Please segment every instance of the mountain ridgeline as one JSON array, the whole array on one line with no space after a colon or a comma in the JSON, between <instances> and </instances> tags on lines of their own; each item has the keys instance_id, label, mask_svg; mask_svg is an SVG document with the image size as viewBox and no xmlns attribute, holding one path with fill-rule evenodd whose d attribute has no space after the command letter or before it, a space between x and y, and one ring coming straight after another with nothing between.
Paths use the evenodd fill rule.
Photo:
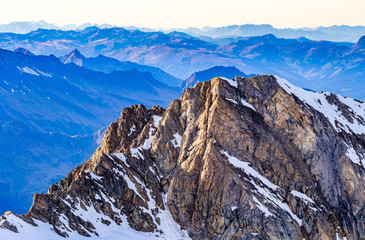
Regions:
<instances>
[{"instance_id":1,"label":"mountain ridgeline","mask_svg":"<svg viewBox=\"0 0 365 240\"><path fill-rule=\"evenodd\" d=\"M72 31L50 30L40 29L26 34L0 33L0 48L12 50L19 48L24 48L38 55L44 55L53 54L58 57L66 56L76 48L87 58L83 60L84 65L92 70L103 71L124 70L134 68L143 71L148 71L158 80L173 86L179 85L182 79L187 79L192 73L218 66L233 66L247 74L271 74L278 75L291 80L292 83L300 87L321 91L328 91L363 100L365 95L365 74L365 47L363 43L363 38L358 37L356 43L323 41L314 41L304 37L289 39L280 38L272 34L276 32L256 33L262 36L236 37L225 39L212 39L191 36L185 33L177 32L164 33L160 32L143 32L137 29L131 30L120 28L101 29L97 27L92 27L82 30ZM75 63L80 65L80 61L76 56ZM229 31L235 31L236 26L232 26ZM73 60L66 57L65 60ZM359 29L358 34L363 30Z\"/></svg>"},{"instance_id":2,"label":"mountain ridgeline","mask_svg":"<svg viewBox=\"0 0 365 240\"><path fill-rule=\"evenodd\" d=\"M127 70L136 69L141 72L148 72L153 75L153 77L166 84L170 86L177 86L183 81L165 72L158 68L139 64L128 61L121 62L116 59L107 57L100 55L96 57L92 58L87 58L80 53L76 48L75 50L64 56L60 58L61 62L65 64L73 63L81 67L96 71L100 71L106 73L110 73L114 71L123 71Z\"/></svg>"},{"instance_id":3,"label":"mountain ridgeline","mask_svg":"<svg viewBox=\"0 0 365 240\"><path fill-rule=\"evenodd\" d=\"M38 56L25 49L18 49L14 52L0 49L0 161L1 165L0 194L0 213L10 209L18 213L28 211L34 192L45 192L50 184L61 179L76 166L89 159L99 144L98 139L109 123L118 117L122 108L134 104L141 103L150 107L156 104L166 106L183 92L178 88L169 86L156 79L153 75L148 72L132 69L108 72L95 71L72 64L63 64L56 56Z\"/></svg>"},{"instance_id":4,"label":"mountain ridgeline","mask_svg":"<svg viewBox=\"0 0 365 240\"><path fill-rule=\"evenodd\" d=\"M0 237L10 239L83 239L84 235L92 239L325 239L365 239L365 103L335 94L310 92L297 87L278 77L265 75L247 78L239 77L232 79L217 77L185 90L181 98L172 101L167 109L157 106L149 109L142 105L134 105L123 110L118 120L109 126L99 147L91 158L68 174L63 180L51 186L46 194L36 194L30 211L25 216L7 212L0 218Z\"/></svg>"},{"instance_id":5,"label":"mountain ridgeline","mask_svg":"<svg viewBox=\"0 0 365 240\"><path fill-rule=\"evenodd\" d=\"M185 89L193 87L196 83L203 82L207 81L217 76L223 76L227 78L233 78L237 76L247 77L254 76L253 73L249 76L242 72L238 69L237 68L232 66L228 67L222 66L217 66L201 71L199 71L194 73L185 80L180 84L180 88Z\"/></svg>"}]
</instances>

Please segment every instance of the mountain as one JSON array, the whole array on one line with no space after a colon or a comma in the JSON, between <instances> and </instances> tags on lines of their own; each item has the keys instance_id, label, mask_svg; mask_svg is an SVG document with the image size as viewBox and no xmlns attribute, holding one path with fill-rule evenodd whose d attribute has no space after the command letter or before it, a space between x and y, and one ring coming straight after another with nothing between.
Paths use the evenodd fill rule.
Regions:
<instances>
[{"instance_id":1,"label":"mountain","mask_svg":"<svg viewBox=\"0 0 365 240\"><path fill-rule=\"evenodd\" d=\"M220 76L224 76L228 78L233 78L237 76L249 77L245 74L236 68L232 66L230 67L219 66L215 66L215 67L194 73L183 82L180 84L180 88L184 89L193 87L196 83L203 82L207 81L215 77Z\"/></svg>"},{"instance_id":2,"label":"mountain","mask_svg":"<svg viewBox=\"0 0 365 240\"><path fill-rule=\"evenodd\" d=\"M173 86L178 86L183 81L169 74L158 68L139 64L128 61L121 62L116 59L111 58L100 55L96 57L90 58L86 58L76 49L59 59L65 64L71 63L71 62L75 64L95 71L99 71L107 73L114 71L123 71L127 70L136 69L142 72L147 72L151 73L153 77L162 82L168 85Z\"/></svg>"},{"instance_id":3,"label":"mountain","mask_svg":"<svg viewBox=\"0 0 365 240\"><path fill-rule=\"evenodd\" d=\"M219 27L189 28L174 28L170 29L154 28L154 29L142 27L128 26L122 27L128 30L139 30L145 32L156 32L160 31L166 33L170 33L179 32L180 34L184 33L195 37L202 38L208 37L212 41L219 39L225 39L241 37L245 37L265 35L270 33L282 38L296 38L305 37L312 40L323 40L339 42L356 42L361 36L365 35L365 26L346 26L348 25L310 28L306 27L300 28L276 28L268 24L263 24L259 25L253 24L245 24L243 25L232 25ZM0 32L5 32L25 34L38 29L57 30L62 30L67 31L74 30L82 30L89 27L96 27L102 29L119 27L115 25L105 24L97 25L99 24L86 23L81 25L71 24L63 26L57 26L43 21L33 22L13 22L0 25Z\"/></svg>"},{"instance_id":4,"label":"mountain","mask_svg":"<svg viewBox=\"0 0 365 240\"><path fill-rule=\"evenodd\" d=\"M363 100L365 95L364 77L364 56L360 53L364 49L362 44L348 44L324 41L313 41L306 38L290 39L279 38L272 34L260 36L238 38L237 42L232 42L227 45L219 45L207 42L185 34L177 32L166 34L159 32L142 32L138 30L130 31L122 28L100 29L96 26L80 31L39 30L24 35L7 33L0 33L0 46L11 50L21 47L25 48L36 54L54 54L59 57L67 54L77 48L87 58L93 58L101 54L107 57L111 57L123 62L129 61L143 65L156 67L178 78L185 79L195 72L201 71L216 66L233 66L247 74L272 74L279 75L291 80L296 86L312 89L316 91L328 91Z\"/></svg>"},{"instance_id":5,"label":"mountain","mask_svg":"<svg viewBox=\"0 0 365 240\"><path fill-rule=\"evenodd\" d=\"M23 34L36 30L40 28L45 29L55 29L59 28L55 25L54 24L50 24L44 21L40 21L36 22L34 21L30 21L32 22L13 22L6 24L1 24L0 27L0 32L6 32Z\"/></svg>"},{"instance_id":6,"label":"mountain","mask_svg":"<svg viewBox=\"0 0 365 240\"><path fill-rule=\"evenodd\" d=\"M14 50L14 52L18 52L26 55L32 56L36 55L26 49L22 48L18 48Z\"/></svg>"},{"instance_id":7,"label":"mountain","mask_svg":"<svg viewBox=\"0 0 365 240\"><path fill-rule=\"evenodd\" d=\"M361 43L357 43L350 47L329 42L323 41L301 41L290 39L279 39L272 35L264 35L266 36L247 38L223 47L233 55L238 55L243 58L250 59L258 64L265 65L264 73L274 72L276 74L283 75L287 78L291 77L292 82L298 86L313 89L317 91L324 90L342 94L364 100L365 92L361 91L365 86L362 80L365 76L363 76L365 64L365 60L364 55L358 53L363 51L364 47Z\"/></svg>"},{"instance_id":8,"label":"mountain","mask_svg":"<svg viewBox=\"0 0 365 240\"><path fill-rule=\"evenodd\" d=\"M302 239L365 239L364 213L365 199L365 103L335 94L310 92L294 86L282 78L265 75L248 78L237 77L233 79L218 77L185 90L181 98L171 102L168 108L154 107L148 109L142 105L136 105L123 109L119 119L108 127L100 146L89 160L72 171L61 181L51 186L46 194L35 194L32 207L26 215L18 215L8 212L0 218L0 237L11 239L59 239L66 237L82 240L85 236L91 239Z\"/></svg>"},{"instance_id":9,"label":"mountain","mask_svg":"<svg viewBox=\"0 0 365 240\"><path fill-rule=\"evenodd\" d=\"M83 66L83 63L85 59L85 55L84 57L77 49L73 50L73 51L66 55L61 57L60 60L62 63L66 64L73 63L81 67Z\"/></svg>"},{"instance_id":10,"label":"mountain","mask_svg":"<svg viewBox=\"0 0 365 240\"><path fill-rule=\"evenodd\" d=\"M106 24L99 25L97 24L87 23L80 25L71 24L60 27L54 24L47 23L46 21L30 21L26 22L13 22L6 24L1 24L0 27L0 32L8 32L12 33L25 34L38 29L47 29L52 30L50 29L61 30L75 30L84 29L88 27L96 26L100 28L108 28L115 27L114 25Z\"/></svg>"},{"instance_id":11,"label":"mountain","mask_svg":"<svg viewBox=\"0 0 365 240\"><path fill-rule=\"evenodd\" d=\"M268 24L257 25L253 24L246 24L244 25L232 25L221 27L206 27L201 29L197 28L177 29L169 30L172 31L176 31L183 32L196 37L200 37L221 38L244 37L258 36L262 35L273 34L281 38L297 38L304 37L313 40L319 41L324 40L338 42L356 42L361 36L365 35L365 26L345 26L347 25L325 27L309 28L276 28Z\"/></svg>"},{"instance_id":12,"label":"mountain","mask_svg":"<svg viewBox=\"0 0 365 240\"><path fill-rule=\"evenodd\" d=\"M98 145L100 136L111 121L119 116L121 109L132 104L142 103L148 106L155 104L167 106L170 101L181 94L181 90L166 85L158 81L149 73L135 70L115 71L107 74L83 68L73 64L64 64L54 56L40 56L25 54L20 51L14 52L0 49L0 162L1 166L0 195L0 211L11 210L17 212L24 212L28 210L34 192L45 192L50 183L60 180L68 172L76 166L89 158Z\"/></svg>"},{"instance_id":13,"label":"mountain","mask_svg":"<svg viewBox=\"0 0 365 240\"><path fill-rule=\"evenodd\" d=\"M177 33L165 34L161 32L142 32L138 30L128 30L120 28L101 29L94 27L83 30L73 31L47 30L41 29L25 34L0 33L0 47L11 50L21 47L28 49L34 53L40 55L44 55L53 54L60 57L68 54L76 48L88 58L102 55L116 59L123 62L127 61L159 68L168 73L179 78L184 79L194 72L212 67L218 65L223 65L228 66L232 65L243 66L238 59L231 60L232 56L227 56L221 53L214 53L218 46L193 37L189 37ZM57 47L50 47L50 45Z\"/></svg>"}]
</instances>

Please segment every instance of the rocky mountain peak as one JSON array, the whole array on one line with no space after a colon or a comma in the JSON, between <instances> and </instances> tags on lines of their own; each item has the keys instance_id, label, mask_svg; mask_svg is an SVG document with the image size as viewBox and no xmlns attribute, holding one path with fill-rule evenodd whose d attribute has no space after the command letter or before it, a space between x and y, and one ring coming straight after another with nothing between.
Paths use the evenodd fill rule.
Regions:
<instances>
[{"instance_id":1,"label":"rocky mountain peak","mask_svg":"<svg viewBox=\"0 0 365 240\"><path fill-rule=\"evenodd\" d=\"M120 118L109 126L100 146L89 160L72 171L65 179L51 186L47 194L36 194L30 211L26 215L4 214L0 220L0 236L23 236L26 227L28 236L42 232L49 238L58 235L79 239L81 235L93 238L185 239L365 239L365 176L364 172L365 134L365 103L328 93L318 93L305 91L278 77L264 75L250 78L236 77L232 79L217 77L185 90L181 98L171 102L166 110L158 106L148 109L142 105L136 105L123 109Z\"/></svg>"},{"instance_id":2,"label":"rocky mountain peak","mask_svg":"<svg viewBox=\"0 0 365 240\"><path fill-rule=\"evenodd\" d=\"M35 55L27 49L23 48L19 47L21 48L17 48L17 49L13 51L15 52L19 52L26 55L33 56Z\"/></svg>"},{"instance_id":3,"label":"rocky mountain peak","mask_svg":"<svg viewBox=\"0 0 365 240\"><path fill-rule=\"evenodd\" d=\"M82 66L83 64L83 60L86 58L77 50L79 49L76 49L74 50L68 54L60 58L60 61L65 64L73 63L79 66Z\"/></svg>"},{"instance_id":4,"label":"rocky mountain peak","mask_svg":"<svg viewBox=\"0 0 365 240\"><path fill-rule=\"evenodd\" d=\"M247 77L247 75L235 67L231 66L216 66L211 68L196 72L190 75L185 81L181 83L179 87L183 89L194 87L196 83L200 82L204 82L210 80L216 76L225 76L228 78L233 78L237 76Z\"/></svg>"}]
</instances>

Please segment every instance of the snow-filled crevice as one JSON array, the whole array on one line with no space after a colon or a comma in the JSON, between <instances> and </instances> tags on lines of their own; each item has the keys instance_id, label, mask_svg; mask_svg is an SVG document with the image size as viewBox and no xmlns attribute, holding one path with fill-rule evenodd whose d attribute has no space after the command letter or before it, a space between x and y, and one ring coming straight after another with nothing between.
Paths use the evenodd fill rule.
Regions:
<instances>
[{"instance_id":1,"label":"snow-filled crevice","mask_svg":"<svg viewBox=\"0 0 365 240\"><path fill-rule=\"evenodd\" d=\"M271 212L267 207L262 204L262 202L267 203L277 208L279 208L288 213L291 217L293 219L301 226L302 224L302 220L292 212L287 203L283 202L282 197L273 192L280 188L280 187L272 183L253 168L251 167L249 162L242 161L235 157L230 155L227 151L221 150L220 152L226 157L231 165L244 171L249 177L249 182L253 185L255 189L253 192L257 193L263 201L259 201L254 195L253 199L256 204L256 207L265 214L266 217L272 216L276 217L276 215ZM261 184L257 184L254 180L254 178L258 180Z\"/></svg>"}]
</instances>

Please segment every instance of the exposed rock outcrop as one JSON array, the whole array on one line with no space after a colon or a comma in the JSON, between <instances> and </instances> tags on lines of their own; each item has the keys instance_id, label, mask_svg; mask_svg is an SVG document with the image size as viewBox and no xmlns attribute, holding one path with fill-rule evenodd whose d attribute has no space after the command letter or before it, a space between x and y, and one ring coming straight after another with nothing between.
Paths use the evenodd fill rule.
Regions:
<instances>
[{"instance_id":1,"label":"exposed rock outcrop","mask_svg":"<svg viewBox=\"0 0 365 240\"><path fill-rule=\"evenodd\" d=\"M180 100L173 100L167 110L159 107L148 109L141 105L125 108L117 122L111 124L107 130L101 145L91 159L71 172L65 179L51 186L47 194L36 194L29 214L18 216L7 212L0 220L0 235L21 236L24 223L36 229L46 225L61 236L75 238L80 235L94 237L127 236L137 234L140 238L191 239L337 239L365 239L365 103L327 93L312 93L295 87L279 77L269 76L258 77L229 79L215 78L186 90Z\"/></svg>"}]
</instances>

